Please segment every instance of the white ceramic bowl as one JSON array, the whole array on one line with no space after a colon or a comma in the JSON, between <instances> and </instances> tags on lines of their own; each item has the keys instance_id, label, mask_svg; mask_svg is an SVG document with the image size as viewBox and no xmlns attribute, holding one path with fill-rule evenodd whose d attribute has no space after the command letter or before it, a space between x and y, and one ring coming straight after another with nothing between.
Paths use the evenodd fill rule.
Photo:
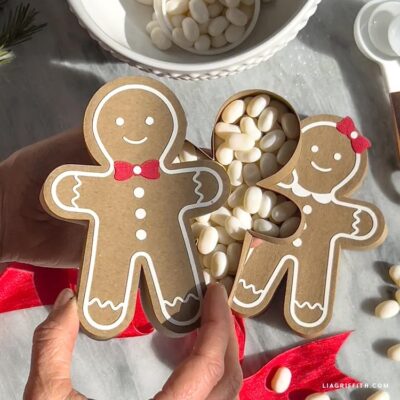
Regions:
<instances>
[{"instance_id":1,"label":"white ceramic bowl","mask_svg":"<svg viewBox=\"0 0 400 400\"><path fill-rule=\"evenodd\" d=\"M175 46L168 51L158 50L152 43L145 29L146 24L151 20L152 9L133 0L68 0L71 9L78 18L81 24L99 44L118 58L140 69L161 76L167 76L178 79L193 80L214 79L220 77L227 76L252 67L269 58L276 52L286 46L306 24L311 16L315 13L317 6L321 0L274 0L270 3L262 4L259 19L253 32L242 44L231 51L226 53L212 56L203 56L190 53L180 49Z\"/></svg>"}]
</instances>

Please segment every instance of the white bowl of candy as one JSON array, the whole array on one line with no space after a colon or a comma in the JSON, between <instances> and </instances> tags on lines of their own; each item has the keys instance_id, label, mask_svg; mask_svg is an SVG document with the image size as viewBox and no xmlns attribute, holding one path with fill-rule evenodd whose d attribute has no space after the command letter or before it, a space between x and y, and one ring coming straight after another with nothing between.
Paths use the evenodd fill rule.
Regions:
<instances>
[{"instance_id":1,"label":"white bowl of candy","mask_svg":"<svg viewBox=\"0 0 400 400\"><path fill-rule=\"evenodd\" d=\"M212 79L233 74L256 65L269 58L296 36L316 10L319 0L157 0L68 0L71 9L78 18L81 24L99 44L118 58L145 71L158 75L187 80Z\"/></svg>"}]
</instances>

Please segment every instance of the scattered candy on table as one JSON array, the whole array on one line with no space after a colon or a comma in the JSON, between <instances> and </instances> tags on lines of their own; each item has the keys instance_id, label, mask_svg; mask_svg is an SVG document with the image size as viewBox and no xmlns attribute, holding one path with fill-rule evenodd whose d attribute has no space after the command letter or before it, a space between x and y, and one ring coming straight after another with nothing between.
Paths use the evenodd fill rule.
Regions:
<instances>
[{"instance_id":1,"label":"scattered candy on table","mask_svg":"<svg viewBox=\"0 0 400 400\"><path fill-rule=\"evenodd\" d=\"M390 400L390 397L388 393L384 391L379 391L369 396L367 400Z\"/></svg>"}]
</instances>

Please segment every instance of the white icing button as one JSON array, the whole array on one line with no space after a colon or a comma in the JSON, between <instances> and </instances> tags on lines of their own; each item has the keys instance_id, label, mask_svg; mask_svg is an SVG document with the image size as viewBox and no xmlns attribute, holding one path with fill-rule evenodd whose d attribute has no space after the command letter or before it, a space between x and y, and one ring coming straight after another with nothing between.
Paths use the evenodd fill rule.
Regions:
<instances>
[{"instance_id":1,"label":"white icing button","mask_svg":"<svg viewBox=\"0 0 400 400\"><path fill-rule=\"evenodd\" d=\"M311 151L314 153L315 153L319 151L319 147L316 145L314 145L311 147Z\"/></svg>"},{"instance_id":2,"label":"white icing button","mask_svg":"<svg viewBox=\"0 0 400 400\"><path fill-rule=\"evenodd\" d=\"M123 126L125 121L124 120L122 117L118 117L115 122L116 122L116 125L119 126Z\"/></svg>"},{"instance_id":3,"label":"white icing button","mask_svg":"<svg viewBox=\"0 0 400 400\"><path fill-rule=\"evenodd\" d=\"M358 137L358 133L355 131L353 131L350 135L351 139L356 139Z\"/></svg>"},{"instance_id":4,"label":"white icing button","mask_svg":"<svg viewBox=\"0 0 400 400\"><path fill-rule=\"evenodd\" d=\"M135 215L137 219L144 219L146 216L146 211L142 208L140 208L135 211Z\"/></svg>"},{"instance_id":5,"label":"white icing button","mask_svg":"<svg viewBox=\"0 0 400 400\"><path fill-rule=\"evenodd\" d=\"M134 189L134 196L137 198L142 198L144 195L144 189L140 187L138 187Z\"/></svg>"},{"instance_id":6,"label":"white icing button","mask_svg":"<svg viewBox=\"0 0 400 400\"><path fill-rule=\"evenodd\" d=\"M302 245L302 240L299 238L293 241L293 245L296 247L301 247Z\"/></svg>"},{"instance_id":7,"label":"white icing button","mask_svg":"<svg viewBox=\"0 0 400 400\"><path fill-rule=\"evenodd\" d=\"M303 212L306 214L311 214L312 212L312 207L309 205L305 205L303 208Z\"/></svg>"},{"instance_id":8,"label":"white icing button","mask_svg":"<svg viewBox=\"0 0 400 400\"><path fill-rule=\"evenodd\" d=\"M154 118L150 116L148 116L145 121L146 125L150 126L154 124Z\"/></svg>"},{"instance_id":9,"label":"white icing button","mask_svg":"<svg viewBox=\"0 0 400 400\"><path fill-rule=\"evenodd\" d=\"M136 232L136 236L138 240L142 240L146 239L147 235L146 231L142 229L141 229L137 231Z\"/></svg>"},{"instance_id":10,"label":"white icing button","mask_svg":"<svg viewBox=\"0 0 400 400\"><path fill-rule=\"evenodd\" d=\"M141 167L137 165L138 166L134 166L133 171L134 174L139 175L141 174L142 170L142 168Z\"/></svg>"}]
</instances>

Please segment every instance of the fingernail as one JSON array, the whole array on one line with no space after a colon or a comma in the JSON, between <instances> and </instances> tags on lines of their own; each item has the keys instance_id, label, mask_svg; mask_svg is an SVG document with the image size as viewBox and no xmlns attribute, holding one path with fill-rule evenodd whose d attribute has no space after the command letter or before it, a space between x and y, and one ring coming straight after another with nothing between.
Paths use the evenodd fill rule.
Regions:
<instances>
[{"instance_id":1,"label":"fingernail","mask_svg":"<svg viewBox=\"0 0 400 400\"><path fill-rule=\"evenodd\" d=\"M221 288L219 289L221 293L222 293L225 300L228 300L228 297L226 289L224 285L218 282L216 283L216 287L217 287Z\"/></svg>"},{"instance_id":2,"label":"fingernail","mask_svg":"<svg viewBox=\"0 0 400 400\"><path fill-rule=\"evenodd\" d=\"M56 310L60 308L70 301L74 296L74 295L73 291L69 288L66 288L62 290L57 297L53 307L53 310Z\"/></svg>"}]
</instances>

